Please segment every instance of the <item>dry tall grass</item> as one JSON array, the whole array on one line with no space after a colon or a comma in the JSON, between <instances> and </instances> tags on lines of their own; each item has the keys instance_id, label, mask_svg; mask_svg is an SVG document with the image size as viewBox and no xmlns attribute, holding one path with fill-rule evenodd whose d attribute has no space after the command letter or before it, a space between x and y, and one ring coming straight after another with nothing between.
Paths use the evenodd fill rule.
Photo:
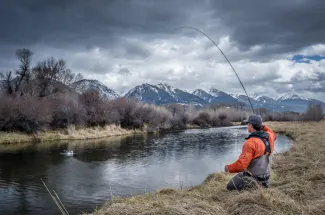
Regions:
<instances>
[{"instance_id":1,"label":"dry tall grass","mask_svg":"<svg viewBox=\"0 0 325 215\"><path fill-rule=\"evenodd\" d=\"M264 214L325 214L325 141L325 122L313 123L273 122L267 123L274 131L284 133L294 139L295 143L291 150L282 154L273 155L273 174L270 188L239 192L227 192L226 187L228 180L234 175L230 174L218 173L208 176L204 183L193 188L184 190L166 189L153 193L136 196L129 198L115 198L111 201L107 201L101 208L93 213L94 215L123 214L232 214L230 215L241 214L257 215Z\"/></svg>"},{"instance_id":2,"label":"dry tall grass","mask_svg":"<svg viewBox=\"0 0 325 215\"><path fill-rule=\"evenodd\" d=\"M14 133L6 132L0 132L0 144L18 143L29 142L40 142L56 140L76 140L95 139L113 136L117 136L134 134L139 133L145 133L141 130L124 129L119 126L113 125L108 125L103 127L99 127L83 128L77 129L73 126L70 126L66 129L51 131L40 132L40 133L36 135L31 135L22 133L12 132Z\"/></svg>"}]
</instances>

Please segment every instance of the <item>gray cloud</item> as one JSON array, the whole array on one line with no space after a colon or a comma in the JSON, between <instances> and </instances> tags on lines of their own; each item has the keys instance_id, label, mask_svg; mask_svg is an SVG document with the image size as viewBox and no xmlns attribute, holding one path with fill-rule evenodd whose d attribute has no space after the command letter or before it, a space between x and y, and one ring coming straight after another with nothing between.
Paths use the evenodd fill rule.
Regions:
<instances>
[{"instance_id":1,"label":"gray cloud","mask_svg":"<svg viewBox=\"0 0 325 215\"><path fill-rule=\"evenodd\" d=\"M119 69L118 73L123 75L127 75L131 73L129 69L127 68L123 68Z\"/></svg>"},{"instance_id":2,"label":"gray cloud","mask_svg":"<svg viewBox=\"0 0 325 215\"><path fill-rule=\"evenodd\" d=\"M285 53L298 50L311 44L325 43L325 24L323 14L325 7L325 2L316 0L303 0L285 1L279 0L263 2L257 0L239 1L208 0L199 2L192 0L139 1L133 0L112 1L100 0L91 1L83 0L60 0L47 2L40 0L23 1L19 0L1 1L0 21L1 29L0 40L1 46L30 46L34 44L53 45L58 47L77 46L91 47L96 46L107 47L124 45L129 47L130 52L138 53L142 55L148 55L143 50L133 49L132 45L125 43L124 38L135 36L144 39L163 38L170 37L174 28L184 25L195 25L203 30L207 30L216 39L222 35L229 34L231 40L242 50L247 50L255 46L263 47L259 54L266 55L273 53Z\"/></svg>"},{"instance_id":3,"label":"gray cloud","mask_svg":"<svg viewBox=\"0 0 325 215\"><path fill-rule=\"evenodd\" d=\"M84 43L88 45L114 45L114 41L123 39L124 35L131 36L138 34L156 34L169 32L176 26L186 23L190 16L194 16L198 11L200 7L192 1L144 1L126 0L120 1L114 0L110 1L102 0L89 1L85 0L73 0L69 1L61 0L47 2L40 0L20 1L22 0L14 0L10 1L1 2L0 23L2 27L0 38L3 44L26 45L37 43L63 45L72 45Z\"/></svg>"},{"instance_id":4,"label":"gray cloud","mask_svg":"<svg viewBox=\"0 0 325 215\"><path fill-rule=\"evenodd\" d=\"M0 2L0 71L14 70L17 64L14 53L17 48L30 48L35 54L33 62L52 56L65 59L69 67L75 72L80 72L87 77L100 79L117 91L128 89L144 82L160 83L165 81L178 87L191 90L200 87L216 87L229 92L241 91L240 86L220 53L208 40L192 30L172 31L177 27L185 25L194 26L208 33L220 46L232 62L250 92L269 93L273 96L289 90L295 90L303 93L324 92L325 70L320 66L299 64L293 66L283 61L294 54L306 52L316 54L325 54L325 49L321 44L325 44L325 21L323 17L325 2L316 0L268 1L249 0L245 1L207 0L202 1L190 0L139 1L135 0L68 0L47 1L37 0L9 0Z\"/></svg>"},{"instance_id":5,"label":"gray cloud","mask_svg":"<svg viewBox=\"0 0 325 215\"><path fill-rule=\"evenodd\" d=\"M324 93L325 91L325 72L317 71L314 72L310 72L307 77L307 75L301 72L297 72L291 79L291 80L288 82L294 86L295 91L303 92L307 91L313 93ZM323 95L323 100L325 100L325 98Z\"/></svg>"},{"instance_id":6,"label":"gray cloud","mask_svg":"<svg viewBox=\"0 0 325 215\"><path fill-rule=\"evenodd\" d=\"M246 1L211 1L215 9L215 17L221 21L227 29L232 41L233 39L242 50L246 50L254 46L262 46L263 50L262 54L267 55L271 53L281 53L285 52L296 51L300 49L311 45L325 42L325 22L323 14L325 7L325 2L317 0L304 0L282 1L283 0L267 1L250 0Z\"/></svg>"}]
</instances>

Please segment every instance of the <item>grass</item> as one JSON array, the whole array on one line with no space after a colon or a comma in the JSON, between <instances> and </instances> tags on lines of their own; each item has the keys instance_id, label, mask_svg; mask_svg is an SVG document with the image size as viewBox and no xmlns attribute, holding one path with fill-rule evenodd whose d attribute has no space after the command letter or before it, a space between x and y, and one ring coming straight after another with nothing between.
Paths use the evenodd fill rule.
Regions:
<instances>
[{"instance_id":1,"label":"grass","mask_svg":"<svg viewBox=\"0 0 325 215\"><path fill-rule=\"evenodd\" d=\"M71 126L67 129L63 130L49 131L40 132L39 134L35 135L30 135L22 133L12 132L0 132L0 144L22 143L31 142L40 142L58 140L80 140L95 139L113 136L117 136L133 134L138 133L144 133L140 130L130 130L124 129L119 126L113 125L108 126L100 127L85 128L77 129L73 126Z\"/></svg>"},{"instance_id":2,"label":"grass","mask_svg":"<svg viewBox=\"0 0 325 215\"><path fill-rule=\"evenodd\" d=\"M232 124L232 126L238 126L242 125L241 122L231 122Z\"/></svg>"},{"instance_id":3,"label":"grass","mask_svg":"<svg viewBox=\"0 0 325 215\"><path fill-rule=\"evenodd\" d=\"M73 126L68 127L67 129L55 130L51 130L40 132L36 135L30 135L25 133L13 132L0 132L0 144L26 143L31 142L41 142L59 140L83 140L96 139L114 136L120 136L125 135L145 133L147 127L145 126L142 130L138 130L124 129L119 126L113 125L106 125L108 126L101 127L81 128L77 129ZM196 128L201 128L203 127L192 125L187 125L187 129ZM231 123L234 125L239 125L239 123ZM150 133L155 133L154 131Z\"/></svg>"},{"instance_id":4,"label":"grass","mask_svg":"<svg viewBox=\"0 0 325 215\"><path fill-rule=\"evenodd\" d=\"M127 198L121 198L117 197L107 202L99 209L92 213L93 215L126 214L218 214L228 214L232 215L243 214L253 215L266 214L325 214L325 132L325 121L317 123L272 122L267 123L274 131L288 135L294 140L295 144L289 152L273 155L271 187L267 189L260 188L255 190L238 192L227 192L226 185L233 175L228 173L217 173L209 175L202 184L194 187L180 190L166 188L156 192Z\"/></svg>"}]
</instances>

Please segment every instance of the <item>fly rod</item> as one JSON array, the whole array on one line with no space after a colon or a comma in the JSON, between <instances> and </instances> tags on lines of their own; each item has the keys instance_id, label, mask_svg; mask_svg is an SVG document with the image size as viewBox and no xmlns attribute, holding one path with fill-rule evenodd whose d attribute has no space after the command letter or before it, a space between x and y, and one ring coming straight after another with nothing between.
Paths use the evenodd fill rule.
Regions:
<instances>
[{"instance_id":1,"label":"fly rod","mask_svg":"<svg viewBox=\"0 0 325 215\"><path fill-rule=\"evenodd\" d=\"M175 31L183 28L187 28L195 30L200 33L207 37L218 49L225 58L230 66L237 77L247 97L251 108L254 115L255 113L255 112L252 104L245 88L237 73L231 63L227 57L217 44L216 44L214 40L213 40L205 33L198 29L194 27L188 26L183 26L181 27L180 27L176 29L175 30Z\"/></svg>"}]
</instances>

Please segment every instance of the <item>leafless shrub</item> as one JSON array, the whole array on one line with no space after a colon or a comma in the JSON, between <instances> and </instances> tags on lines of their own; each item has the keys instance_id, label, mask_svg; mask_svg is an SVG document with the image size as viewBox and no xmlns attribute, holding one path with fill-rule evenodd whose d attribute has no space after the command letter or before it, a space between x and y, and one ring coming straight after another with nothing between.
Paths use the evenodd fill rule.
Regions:
<instances>
[{"instance_id":1,"label":"leafless shrub","mask_svg":"<svg viewBox=\"0 0 325 215\"><path fill-rule=\"evenodd\" d=\"M4 74L2 73L0 73L1 74L0 79L2 79L0 84L0 90L4 93L2 94L11 95L14 93L13 76L11 71L8 72Z\"/></svg>"},{"instance_id":2,"label":"leafless shrub","mask_svg":"<svg viewBox=\"0 0 325 215\"><path fill-rule=\"evenodd\" d=\"M193 119L193 124L197 125L198 126L203 126L205 127L210 125L211 121L211 117L209 113L204 111L201 111L196 118Z\"/></svg>"},{"instance_id":3,"label":"leafless shrub","mask_svg":"<svg viewBox=\"0 0 325 215\"><path fill-rule=\"evenodd\" d=\"M147 114L145 114L145 123L147 123L150 130L154 130L153 131L162 129L166 129L170 127L171 125L172 113L165 108L166 107L162 107L151 105L145 105L145 108L147 108Z\"/></svg>"},{"instance_id":4,"label":"leafless shrub","mask_svg":"<svg viewBox=\"0 0 325 215\"><path fill-rule=\"evenodd\" d=\"M303 114L296 112L272 112L268 113L263 116L263 120L266 121L302 121L304 118L304 114Z\"/></svg>"},{"instance_id":5,"label":"leafless shrub","mask_svg":"<svg viewBox=\"0 0 325 215\"><path fill-rule=\"evenodd\" d=\"M2 102L0 104L0 130L5 131L19 131L23 132L32 133L36 132L42 129L46 129L50 122L52 117L50 104L48 101L28 96L20 97L15 98L6 96L2 98Z\"/></svg>"},{"instance_id":6,"label":"leafless shrub","mask_svg":"<svg viewBox=\"0 0 325 215\"><path fill-rule=\"evenodd\" d=\"M85 108L86 112L86 121L88 126L102 126L113 123L117 121L116 112L111 109L109 109L107 104L98 91L92 90L85 92L81 94L80 99L81 102Z\"/></svg>"},{"instance_id":7,"label":"leafless shrub","mask_svg":"<svg viewBox=\"0 0 325 215\"><path fill-rule=\"evenodd\" d=\"M309 103L309 105L306 111L305 116L305 120L310 121L320 121L324 119L324 114L323 109L321 104L317 104Z\"/></svg>"},{"instance_id":8,"label":"leafless shrub","mask_svg":"<svg viewBox=\"0 0 325 215\"><path fill-rule=\"evenodd\" d=\"M84 106L77 101L70 100L63 97L59 98L57 98L52 100L52 105L53 117L51 122L50 125L52 129L65 128L66 128L71 125L73 125L79 127L86 126L86 122L87 118L86 113Z\"/></svg>"}]
</instances>

